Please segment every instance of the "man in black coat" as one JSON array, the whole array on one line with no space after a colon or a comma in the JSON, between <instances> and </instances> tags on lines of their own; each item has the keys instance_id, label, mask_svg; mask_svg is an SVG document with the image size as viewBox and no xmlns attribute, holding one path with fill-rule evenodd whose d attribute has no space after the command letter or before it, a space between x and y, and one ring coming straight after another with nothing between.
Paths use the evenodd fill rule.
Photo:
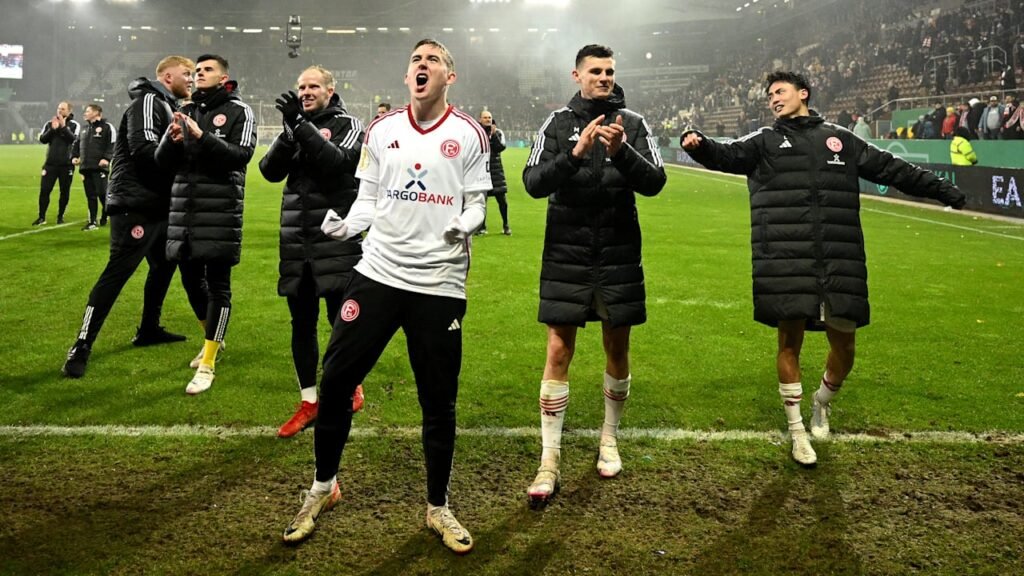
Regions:
<instances>
[{"instance_id":1,"label":"man in black coat","mask_svg":"<svg viewBox=\"0 0 1024 576\"><path fill-rule=\"evenodd\" d=\"M894 187L907 194L932 198L958 209L965 205L965 195L950 182L873 146L842 127L830 124L808 108L811 89L803 75L791 72L775 72L767 76L765 88L776 121L772 128L766 127L727 145L716 142L695 131L684 132L680 145L697 161L709 169L747 175L750 195L754 320L778 329L777 367L779 387L792 439L792 457L802 465L814 465L817 458L807 436L800 411L802 389L799 358L805 330L825 330L830 346L825 373L814 396L811 434L817 438L828 437L830 402L853 367L856 329L869 323L867 271L860 217L859 178Z\"/></svg>"},{"instance_id":2,"label":"man in black coat","mask_svg":"<svg viewBox=\"0 0 1024 576\"><path fill-rule=\"evenodd\" d=\"M57 224L63 224L65 212L69 199L74 170L71 158L71 148L80 131L80 125L71 112L70 103L63 101L58 104L57 111L53 118L44 125L39 137L40 142L47 145L47 152L41 175L38 218L31 225L36 226L46 223L46 214L54 184L59 181L59 198Z\"/></svg>"},{"instance_id":3,"label":"man in black coat","mask_svg":"<svg viewBox=\"0 0 1024 576\"><path fill-rule=\"evenodd\" d=\"M490 158L489 169L491 174L492 188L486 196L496 198L503 224L502 233L507 236L511 234L508 218L507 191L507 183L500 154L506 149L505 135L497 126L490 111L484 109L479 116L479 121L484 130L488 134L490 143ZM477 234L482 235L487 234L486 219Z\"/></svg>"},{"instance_id":4,"label":"man in black coat","mask_svg":"<svg viewBox=\"0 0 1024 576\"><path fill-rule=\"evenodd\" d=\"M558 491L561 431L568 399L568 374L578 328L600 319L607 362L604 376L605 418L599 445L598 472L603 478L618 475L622 466L617 447L617 428L630 387L629 340L631 327L646 321L644 278L641 263L641 235L633 193L649 196L659 194L667 179L655 139L643 117L626 108L622 89L615 84L613 51L606 46L588 45L578 51L572 77L581 88L567 106L552 113L541 127L523 173L526 191L535 198L549 198L541 275L539 321L548 325L547 358L540 389L542 444L541 466L527 493L534 506L543 505Z\"/></svg>"},{"instance_id":5,"label":"man in black coat","mask_svg":"<svg viewBox=\"0 0 1024 576\"><path fill-rule=\"evenodd\" d=\"M222 56L206 54L196 59L195 88L191 102L175 113L175 121L162 139L156 153L157 162L164 168L176 171L172 189L166 248L168 260L179 262L183 281L194 309L202 311L198 316L205 334L204 348L189 365L196 368L195 375L186 387L186 394L195 395L207 390L213 383L216 357L223 344L231 308L231 268L240 261L245 174L256 144L255 117L250 107L241 101L235 91L237 84L229 80L227 62Z\"/></svg>"},{"instance_id":6,"label":"man in black coat","mask_svg":"<svg viewBox=\"0 0 1024 576\"><path fill-rule=\"evenodd\" d=\"M276 138L259 164L260 172L270 182L287 181L284 187L281 210L279 295L287 297L292 327L291 347L301 398L299 409L279 430L278 437L292 437L315 421L318 413L317 370L320 359L317 332L320 297L325 301L327 322L332 325L340 310L345 287L351 277L351 271L361 256L361 235L341 242L325 235L319 227L331 208L344 219L357 196L358 184L354 176L361 152L364 128L361 122L348 114L340 97L336 94L333 73L320 66L312 66L303 71L298 80L297 93L289 91L277 99L277 107L283 114L284 131ZM353 412L361 409L363 394L360 385L354 395Z\"/></svg>"},{"instance_id":7,"label":"man in black coat","mask_svg":"<svg viewBox=\"0 0 1024 576\"><path fill-rule=\"evenodd\" d=\"M90 218L82 230L95 230L97 226L98 203L102 208L102 215L99 221L99 226L105 226L107 222L106 200L107 179L117 133L112 124L102 117L102 107L98 104L92 103L86 106L84 116L87 124L75 141L72 150L72 163L78 166L83 180Z\"/></svg>"},{"instance_id":8,"label":"man in black coat","mask_svg":"<svg viewBox=\"0 0 1024 576\"><path fill-rule=\"evenodd\" d=\"M108 189L107 209L111 222L110 254L108 263L91 291L77 339L69 351L61 373L70 378L79 378L84 375L92 346L120 292L143 259L148 260L149 270L145 284L142 321L133 340L135 346L144 346L185 340L184 336L167 332L159 324L163 302L177 266L166 260L165 249L170 192L174 172L162 170L156 163L155 152L161 136L171 123L179 99L188 97L191 91L193 62L181 56L167 56L156 66L156 80L136 79L129 87L131 102L120 122L112 160L113 167Z\"/></svg>"}]
</instances>

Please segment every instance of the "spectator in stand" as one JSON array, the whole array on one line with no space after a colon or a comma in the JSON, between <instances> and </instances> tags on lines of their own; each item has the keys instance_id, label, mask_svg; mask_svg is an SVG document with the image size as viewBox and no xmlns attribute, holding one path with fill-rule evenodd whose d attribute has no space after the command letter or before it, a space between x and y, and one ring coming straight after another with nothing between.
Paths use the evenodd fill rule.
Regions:
<instances>
[{"instance_id":1,"label":"spectator in stand","mask_svg":"<svg viewBox=\"0 0 1024 576\"><path fill-rule=\"evenodd\" d=\"M377 118L391 111L392 107L389 102L380 102L377 107Z\"/></svg>"},{"instance_id":2,"label":"spectator in stand","mask_svg":"<svg viewBox=\"0 0 1024 576\"><path fill-rule=\"evenodd\" d=\"M1012 65L1007 64L1000 77L1000 86L1003 91L1011 91L1016 89L1015 73Z\"/></svg>"},{"instance_id":3,"label":"spectator in stand","mask_svg":"<svg viewBox=\"0 0 1024 576\"><path fill-rule=\"evenodd\" d=\"M958 114L956 114L955 109L951 106L946 108L944 118L941 125L941 137L946 140L951 139L958 122Z\"/></svg>"},{"instance_id":4,"label":"spectator in stand","mask_svg":"<svg viewBox=\"0 0 1024 576\"><path fill-rule=\"evenodd\" d=\"M988 140L993 140L998 139L1000 130L1002 124L1003 106L1000 104L997 96L993 95L989 98L988 106L984 108L977 127L977 131L981 139Z\"/></svg>"},{"instance_id":5,"label":"spectator in stand","mask_svg":"<svg viewBox=\"0 0 1024 576\"><path fill-rule=\"evenodd\" d=\"M868 140L873 138L871 127L866 121L865 117L862 115L858 116L853 130L854 134L863 139Z\"/></svg>"},{"instance_id":6,"label":"spectator in stand","mask_svg":"<svg viewBox=\"0 0 1024 576\"><path fill-rule=\"evenodd\" d=\"M930 115L930 120L937 131L941 131L946 115L946 108L941 101L936 101L932 112Z\"/></svg>"},{"instance_id":7,"label":"spectator in stand","mask_svg":"<svg viewBox=\"0 0 1024 576\"><path fill-rule=\"evenodd\" d=\"M1003 139L1010 140L1016 140L1024 138L1024 107L1021 106L1018 98L1013 98L1012 103L1014 110L1011 116L1004 124L1003 129Z\"/></svg>"},{"instance_id":8,"label":"spectator in stand","mask_svg":"<svg viewBox=\"0 0 1024 576\"><path fill-rule=\"evenodd\" d=\"M911 127L907 138L917 139L921 139L923 135L924 129L925 119L925 115L919 115L917 120Z\"/></svg>"},{"instance_id":9,"label":"spectator in stand","mask_svg":"<svg viewBox=\"0 0 1024 576\"><path fill-rule=\"evenodd\" d=\"M985 108L985 104L981 102L978 98L971 98L968 103L968 107L966 111L962 113L959 124L960 127L967 128L972 140L978 139L977 129L983 112Z\"/></svg>"}]
</instances>

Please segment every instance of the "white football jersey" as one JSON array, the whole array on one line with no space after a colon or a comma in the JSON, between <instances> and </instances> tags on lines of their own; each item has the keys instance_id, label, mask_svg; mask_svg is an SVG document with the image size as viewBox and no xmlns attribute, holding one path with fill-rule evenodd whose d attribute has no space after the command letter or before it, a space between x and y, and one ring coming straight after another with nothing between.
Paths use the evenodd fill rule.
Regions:
<instances>
[{"instance_id":1,"label":"white football jersey","mask_svg":"<svg viewBox=\"0 0 1024 576\"><path fill-rule=\"evenodd\" d=\"M368 126L361 157L355 176L364 182L376 184L375 209L369 231L363 243L363 257L354 269L369 278L390 286L414 292L465 299L465 281L468 273L470 252L469 241L449 245L443 238L443 231L453 218L467 212L466 221L481 222L486 206L486 191L491 189L489 166L489 138L473 118L450 105L441 118L425 129L417 124L408 105L379 117Z\"/></svg>"}]
</instances>

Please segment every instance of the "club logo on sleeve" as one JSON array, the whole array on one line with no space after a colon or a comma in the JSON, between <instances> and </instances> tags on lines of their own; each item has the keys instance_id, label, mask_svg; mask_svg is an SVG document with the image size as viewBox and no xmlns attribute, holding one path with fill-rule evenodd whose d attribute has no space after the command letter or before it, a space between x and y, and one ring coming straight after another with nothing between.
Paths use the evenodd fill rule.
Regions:
<instances>
[{"instance_id":1,"label":"club logo on sleeve","mask_svg":"<svg viewBox=\"0 0 1024 576\"><path fill-rule=\"evenodd\" d=\"M459 143L455 140L451 139L446 139L441 145L440 149L443 156L450 159L456 158L459 154L461 150Z\"/></svg>"},{"instance_id":2,"label":"club logo on sleeve","mask_svg":"<svg viewBox=\"0 0 1024 576\"><path fill-rule=\"evenodd\" d=\"M140 225L136 225L131 229L130 234L134 239L139 240L143 238L145 234L144 227Z\"/></svg>"},{"instance_id":3,"label":"club logo on sleeve","mask_svg":"<svg viewBox=\"0 0 1024 576\"><path fill-rule=\"evenodd\" d=\"M227 118L225 114L218 114L212 119L212 124L217 127L221 127L225 125Z\"/></svg>"},{"instance_id":4,"label":"club logo on sleeve","mask_svg":"<svg viewBox=\"0 0 1024 576\"><path fill-rule=\"evenodd\" d=\"M330 129L325 127L324 128L320 128L319 132L325 139L329 141L332 137L332 133Z\"/></svg>"},{"instance_id":5,"label":"club logo on sleeve","mask_svg":"<svg viewBox=\"0 0 1024 576\"><path fill-rule=\"evenodd\" d=\"M350 322L354 320L359 316L360 308L358 302L352 299L347 299L342 305L340 313L340 318L346 322Z\"/></svg>"},{"instance_id":6,"label":"club logo on sleeve","mask_svg":"<svg viewBox=\"0 0 1024 576\"><path fill-rule=\"evenodd\" d=\"M838 138L833 136L834 137L829 137L826 141L826 145L828 149L835 153L841 152L843 149L843 145L842 141Z\"/></svg>"}]
</instances>

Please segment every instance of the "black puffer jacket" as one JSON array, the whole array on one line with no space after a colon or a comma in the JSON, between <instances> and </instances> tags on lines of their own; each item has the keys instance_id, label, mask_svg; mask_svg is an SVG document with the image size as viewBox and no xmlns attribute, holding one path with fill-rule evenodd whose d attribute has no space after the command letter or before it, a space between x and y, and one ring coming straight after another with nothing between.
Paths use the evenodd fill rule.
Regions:
<instances>
[{"instance_id":1,"label":"black puffer jacket","mask_svg":"<svg viewBox=\"0 0 1024 576\"><path fill-rule=\"evenodd\" d=\"M178 109L176 99L161 83L138 77L128 88L131 103L122 115L115 144L107 196L107 211L111 214L134 212L145 213L157 218L166 219L169 210L171 185L174 177L174 168L163 168L156 163L155 153L159 142L173 118L173 111Z\"/></svg>"},{"instance_id":2,"label":"black puffer jacket","mask_svg":"<svg viewBox=\"0 0 1024 576\"><path fill-rule=\"evenodd\" d=\"M608 309L609 321L613 326L636 325L646 321L644 277L641 262L641 235L633 192L648 196L659 194L667 179L657 145L643 117L626 109L622 89L616 85L609 100L584 100L578 92L568 106L552 113L540 129L523 174L526 191L535 198L549 197L541 276L539 321L543 323L580 326L595 318L590 311L597 294ZM615 158L607 158L605 146L598 141L583 160L573 159L570 154L586 124L604 113L606 125L622 115L626 138Z\"/></svg>"},{"instance_id":3,"label":"black puffer jacket","mask_svg":"<svg viewBox=\"0 0 1024 576\"><path fill-rule=\"evenodd\" d=\"M348 115L340 98L335 94L328 106L294 129L293 137L286 131L277 137L259 163L260 171L268 181L279 182L287 178L283 193L281 211L280 258L278 292L280 296L298 296L304 265L310 263L318 295L341 293L349 278L351 270L361 257L361 235L343 242L328 237L319 229L328 209L334 209L342 218L346 216L357 195L358 183L354 176L361 152L364 130L362 122Z\"/></svg>"},{"instance_id":4,"label":"black puffer jacket","mask_svg":"<svg viewBox=\"0 0 1024 576\"><path fill-rule=\"evenodd\" d=\"M492 188L488 194L507 193L507 183L500 154L506 149L506 145L504 133L495 126L489 136L490 146L490 172L492 184Z\"/></svg>"},{"instance_id":5,"label":"black puffer jacket","mask_svg":"<svg viewBox=\"0 0 1024 576\"><path fill-rule=\"evenodd\" d=\"M183 107L181 111L194 119L204 134L197 140L186 131L184 143L175 143L165 134L156 153L157 161L163 166L177 169L172 189L168 231L167 257L172 260L190 260L236 264L240 259L245 178L247 165L253 154L256 143L255 118L251 109L231 90L222 87L206 93L193 93L193 102Z\"/></svg>"},{"instance_id":6,"label":"black puffer jacket","mask_svg":"<svg viewBox=\"0 0 1024 576\"><path fill-rule=\"evenodd\" d=\"M48 145L45 162L45 166L71 166L71 151L73 143L80 133L80 123L75 120L73 113L65 118L65 125L54 129L49 120L44 124L41 132L38 137L40 142Z\"/></svg>"},{"instance_id":7,"label":"black puffer jacket","mask_svg":"<svg viewBox=\"0 0 1024 576\"><path fill-rule=\"evenodd\" d=\"M833 316L852 320L862 327L870 322L866 260L859 212L860 204L858 178L894 187L907 194L932 198L960 209L966 198L953 184L864 141L844 128L826 122L814 113L810 116L778 120L771 129L767 127L725 145L706 138L690 155L709 169L747 175L750 198L754 320L775 327L780 320L808 319L810 329L820 328L821 306L827 304Z\"/></svg>"}]
</instances>

